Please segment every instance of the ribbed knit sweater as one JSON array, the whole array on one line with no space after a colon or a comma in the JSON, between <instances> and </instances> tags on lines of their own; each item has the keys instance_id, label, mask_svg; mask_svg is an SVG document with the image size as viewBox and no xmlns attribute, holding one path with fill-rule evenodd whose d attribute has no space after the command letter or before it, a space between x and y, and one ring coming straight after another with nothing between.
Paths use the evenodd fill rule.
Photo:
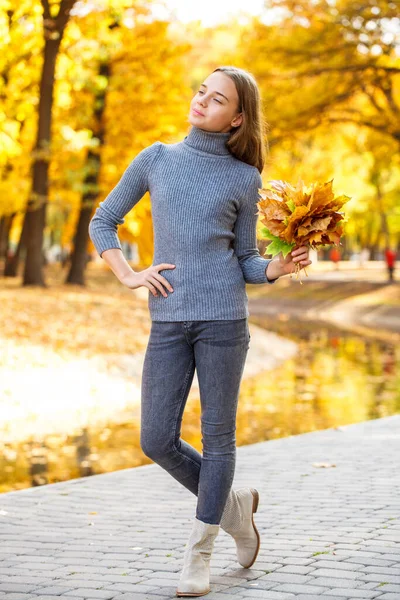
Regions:
<instances>
[{"instance_id":1,"label":"ribbed knit sweater","mask_svg":"<svg viewBox=\"0 0 400 600\"><path fill-rule=\"evenodd\" d=\"M122 248L117 234L118 226L124 223L124 216L136 205L146 192L150 192L154 239L154 254L152 264L169 263L177 267L159 271L173 287L173 293L166 288L167 298L159 292L155 297L149 289L148 304L151 320L168 321L209 320L238 320L249 316L246 283L260 284L276 282L267 278L266 269L271 259L262 258L258 250L256 240L258 189L262 187L262 179L257 168L235 158L225 145L231 133L209 132L192 125L189 133L181 142L168 144L157 141L140 151L126 169L118 183L96 209L89 226L89 235L99 255L111 248Z\"/></svg>"}]
</instances>

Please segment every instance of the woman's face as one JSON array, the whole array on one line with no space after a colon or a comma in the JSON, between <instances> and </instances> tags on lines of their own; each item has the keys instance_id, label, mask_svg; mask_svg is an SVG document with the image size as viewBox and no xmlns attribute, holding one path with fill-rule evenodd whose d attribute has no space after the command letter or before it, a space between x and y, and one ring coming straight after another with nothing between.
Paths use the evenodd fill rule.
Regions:
<instances>
[{"instance_id":1,"label":"woman's face","mask_svg":"<svg viewBox=\"0 0 400 600\"><path fill-rule=\"evenodd\" d=\"M200 86L192 100L190 105L189 122L193 125L210 132L229 132L232 128L240 125L242 121L242 114L238 112L238 103L239 99L235 85L232 79L221 72L217 71L209 75Z\"/></svg>"}]
</instances>

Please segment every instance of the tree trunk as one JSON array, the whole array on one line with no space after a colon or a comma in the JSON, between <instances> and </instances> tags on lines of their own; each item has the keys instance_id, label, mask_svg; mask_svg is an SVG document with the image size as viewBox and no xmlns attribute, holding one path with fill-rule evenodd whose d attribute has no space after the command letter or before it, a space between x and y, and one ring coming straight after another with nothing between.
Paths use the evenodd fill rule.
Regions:
<instances>
[{"instance_id":1,"label":"tree trunk","mask_svg":"<svg viewBox=\"0 0 400 600\"><path fill-rule=\"evenodd\" d=\"M9 237L13 219L15 216L15 212L11 215L3 215L0 219L0 257L6 257L9 246Z\"/></svg>"},{"instance_id":2,"label":"tree trunk","mask_svg":"<svg viewBox=\"0 0 400 600\"><path fill-rule=\"evenodd\" d=\"M24 219L23 226L21 232L20 237L16 251L13 256L7 256L5 261L4 276L7 277L16 277L18 270L19 260L23 249L25 249L26 222Z\"/></svg>"},{"instance_id":3,"label":"tree trunk","mask_svg":"<svg viewBox=\"0 0 400 600\"><path fill-rule=\"evenodd\" d=\"M87 250L88 236L88 229L92 213L92 207L81 208L74 240L74 247L71 256L70 268L65 283L72 284L85 285L84 274L88 258Z\"/></svg>"},{"instance_id":4,"label":"tree trunk","mask_svg":"<svg viewBox=\"0 0 400 600\"><path fill-rule=\"evenodd\" d=\"M387 248L390 246L390 239L388 223L387 216L383 204L383 196L379 179L376 183L376 190L377 192L376 197L381 223L381 233L383 237L384 241L384 247Z\"/></svg>"},{"instance_id":5,"label":"tree trunk","mask_svg":"<svg viewBox=\"0 0 400 600\"><path fill-rule=\"evenodd\" d=\"M48 169L50 157L51 128L55 70L56 60L64 31L69 18L69 14L76 0L61 0L58 14L56 18L51 16L48 0L42 0L43 10L43 25L45 41L43 55L43 63L40 86L38 128L32 166L33 178L31 195L29 199L24 221L24 227L26 231L26 256L23 285L39 285L45 287L43 275L43 258L42 254L43 242L43 233L46 217L46 210L48 198Z\"/></svg>"},{"instance_id":6,"label":"tree trunk","mask_svg":"<svg viewBox=\"0 0 400 600\"><path fill-rule=\"evenodd\" d=\"M101 162L100 156L104 141L105 130L104 121L104 112L106 104L106 98L108 86L104 86L104 88L98 91L96 95L94 104L96 108L94 114L94 132L99 141L96 151L89 151L87 157L87 175L84 181L84 189L89 190L82 194L80 212L74 240L74 246L71 258L71 264L66 283L73 284L85 285L84 274L88 258L87 251L88 240L89 238L88 229L93 209L98 196L98 186ZM109 80L110 76L110 67L108 62L100 64L99 74Z\"/></svg>"}]
</instances>

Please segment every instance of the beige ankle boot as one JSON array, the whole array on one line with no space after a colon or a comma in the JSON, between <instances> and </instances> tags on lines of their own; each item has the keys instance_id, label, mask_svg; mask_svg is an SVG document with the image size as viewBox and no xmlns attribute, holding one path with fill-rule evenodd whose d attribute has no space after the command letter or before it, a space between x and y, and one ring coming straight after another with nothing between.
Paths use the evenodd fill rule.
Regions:
<instances>
[{"instance_id":1,"label":"beige ankle boot","mask_svg":"<svg viewBox=\"0 0 400 600\"><path fill-rule=\"evenodd\" d=\"M195 517L191 533L190 534L184 556L184 564L176 592L176 596L201 596L210 592L210 586L209 582L210 572L210 561L214 543L220 528L219 524L209 524L201 521Z\"/></svg>"},{"instance_id":2,"label":"beige ankle boot","mask_svg":"<svg viewBox=\"0 0 400 600\"><path fill-rule=\"evenodd\" d=\"M255 561L259 551L260 543L260 535L254 523L253 514L257 511L259 499L258 491L253 488L242 488L238 490L231 489L224 510L220 523L221 528L232 536L236 543L238 563L245 568L251 567Z\"/></svg>"}]
</instances>

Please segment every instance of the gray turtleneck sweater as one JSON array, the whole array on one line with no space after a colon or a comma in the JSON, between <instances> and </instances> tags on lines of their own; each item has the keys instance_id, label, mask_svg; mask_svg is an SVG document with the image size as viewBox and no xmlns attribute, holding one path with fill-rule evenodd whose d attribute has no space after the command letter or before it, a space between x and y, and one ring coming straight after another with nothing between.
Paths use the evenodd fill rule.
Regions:
<instances>
[{"instance_id":1,"label":"gray turtleneck sweater","mask_svg":"<svg viewBox=\"0 0 400 600\"><path fill-rule=\"evenodd\" d=\"M157 141L144 149L133 159L114 188L96 210L89 226L89 234L99 255L107 249L116 248L122 249L117 234L118 224L123 224L125 215L136 205L146 192L150 192L154 237L153 265L164 263L176 264L176 268L159 270L174 288L173 293L166 289L167 296L154 296L149 289L148 304L151 319L165 321L208 320L238 320L249 316L245 283L259 284L276 282L267 278L266 269L271 259L262 258L257 248L256 236L258 189L262 187L262 179L257 168L235 158L225 146L231 133L213 133L193 126L182 142L167 144Z\"/></svg>"}]
</instances>

